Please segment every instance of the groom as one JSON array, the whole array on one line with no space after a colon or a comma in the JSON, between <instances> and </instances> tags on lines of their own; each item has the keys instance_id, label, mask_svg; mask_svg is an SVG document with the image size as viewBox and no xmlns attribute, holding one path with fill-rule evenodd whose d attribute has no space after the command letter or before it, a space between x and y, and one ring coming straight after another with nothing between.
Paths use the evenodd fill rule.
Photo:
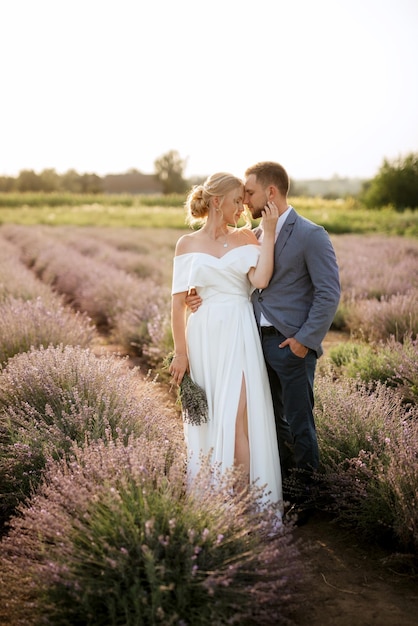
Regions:
<instances>
[{"instance_id":1,"label":"groom","mask_svg":"<svg viewBox=\"0 0 418 626\"><path fill-rule=\"evenodd\" d=\"M260 331L273 399L283 478L285 482L293 470L297 470L294 474L301 484L301 500L310 500L309 489L312 474L319 466L319 453L313 413L314 403L314 377L317 359L323 354L321 343L329 329L336 313L340 297L339 273L335 253L327 232L321 227L302 217L288 204L289 178L284 168L279 164L272 162L261 162L248 168L245 173L245 201L254 219L260 218L262 209L267 202L274 202L280 211L276 232L275 257L275 269L268 287L260 292L256 290L252 297L255 314ZM257 230L262 238L262 223Z\"/></svg>"},{"instance_id":2,"label":"groom","mask_svg":"<svg viewBox=\"0 0 418 626\"><path fill-rule=\"evenodd\" d=\"M268 202L272 202L280 209L276 232L275 257L275 269L268 287L262 291L256 290L251 298L260 332L273 400L284 488L291 478L296 479L299 511L312 505L312 476L319 464L319 453L313 411L314 407L314 378L317 359L323 354L321 343L329 329L336 313L340 297L339 273L335 253L328 234L324 229L301 216L288 204L289 178L286 171L280 164L272 162L260 162L248 168L245 173L245 195L244 200L254 219L260 218L262 209ZM201 299L197 296L188 301L190 308L195 311ZM260 239L263 235L262 222L255 232Z\"/></svg>"}]
</instances>

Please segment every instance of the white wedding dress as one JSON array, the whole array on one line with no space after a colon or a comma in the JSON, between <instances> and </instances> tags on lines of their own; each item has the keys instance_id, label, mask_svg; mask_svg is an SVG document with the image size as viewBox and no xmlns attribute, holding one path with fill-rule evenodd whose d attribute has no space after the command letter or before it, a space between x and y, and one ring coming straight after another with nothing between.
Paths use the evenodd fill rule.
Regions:
<instances>
[{"instance_id":1,"label":"white wedding dress","mask_svg":"<svg viewBox=\"0 0 418 626\"><path fill-rule=\"evenodd\" d=\"M174 264L172 294L195 288L203 300L197 312L189 315L186 328L191 378L205 390L208 402L209 416L208 423L198 426L184 423L188 453L189 475L192 479L198 470L201 453L205 456L211 453L211 461L223 470L234 465L235 421L243 376L246 383L248 426L250 453L250 481L266 488L264 501L278 502L282 500L281 472L271 395L267 373L250 296L253 289L247 277L248 270L257 264L260 251L259 245L251 244L231 249L220 258L204 253L191 253L175 256Z\"/></svg>"}]
</instances>

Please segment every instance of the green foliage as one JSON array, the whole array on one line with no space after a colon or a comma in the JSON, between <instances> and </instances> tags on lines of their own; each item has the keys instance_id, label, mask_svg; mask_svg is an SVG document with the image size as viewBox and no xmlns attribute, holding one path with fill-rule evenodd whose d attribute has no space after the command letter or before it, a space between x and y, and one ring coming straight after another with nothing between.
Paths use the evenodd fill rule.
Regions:
<instances>
[{"instance_id":1,"label":"green foliage","mask_svg":"<svg viewBox=\"0 0 418 626\"><path fill-rule=\"evenodd\" d=\"M387 340L376 343L372 343L347 341L330 348L328 354L328 360L334 375L341 379L345 377L372 384L380 383L396 390L403 402L408 403L418 404L418 369L416 365L418 361L418 341L413 339L410 335L406 335L401 342L392 337Z\"/></svg>"},{"instance_id":2,"label":"green foliage","mask_svg":"<svg viewBox=\"0 0 418 626\"><path fill-rule=\"evenodd\" d=\"M379 350L375 346L365 343L346 342L329 349L329 357L332 363L341 376L349 376L350 378L359 379L365 382L378 381L385 383L394 374L399 358L395 364L394 357L390 360L391 354L383 350Z\"/></svg>"},{"instance_id":3,"label":"green foliage","mask_svg":"<svg viewBox=\"0 0 418 626\"><path fill-rule=\"evenodd\" d=\"M154 163L155 170L157 178L162 184L164 194L181 193L186 191L188 185L186 180L184 179L183 174L185 168L186 162L182 159L177 151L171 150L157 159Z\"/></svg>"},{"instance_id":4,"label":"green foliage","mask_svg":"<svg viewBox=\"0 0 418 626\"><path fill-rule=\"evenodd\" d=\"M70 170L61 176L53 169L45 169L39 175L33 170L21 170L17 178L12 180L10 177L0 177L0 191L35 192L49 192L66 191L72 193L92 193L94 194L102 192L102 179L95 174L89 173L79 174L74 170Z\"/></svg>"},{"instance_id":5,"label":"green foliage","mask_svg":"<svg viewBox=\"0 0 418 626\"><path fill-rule=\"evenodd\" d=\"M91 194L75 193L63 191L55 191L50 193L40 192L23 192L0 193L0 207L5 208L15 208L17 209L27 207L33 208L42 207L61 207L65 208L72 207L84 207L92 205L130 207L138 204L138 197L130 194L121 194L115 195L99 194L101 195ZM144 196L145 201L148 198ZM150 199L154 197L150 196Z\"/></svg>"},{"instance_id":6,"label":"green foliage","mask_svg":"<svg viewBox=\"0 0 418 626\"><path fill-rule=\"evenodd\" d=\"M18 192L4 193L0 192L0 208L18 208L29 207L33 208L40 207L61 207L65 208L72 207L77 207L84 208L91 205L109 207L164 207L168 208L177 207L183 207L185 200L184 194L174 193L162 196L158 195L104 194L87 194L58 191L47 193L40 191L23 193Z\"/></svg>"},{"instance_id":7,"label":"green foliage","mask_svg":"<svg viewBox=\"0 0 418 626\"><path fill-rule=\"evenodd\" d=\"M385 159L378 173L372 180L365 184L361 197L365 205L370 208L391 205L398 211L403 211L407 208L414 209L418 209L418 153L412 153L403 158L399 158L391 162Z\"/></svg>"},{"instance_id":8,"label":"green foliage","mask_svg":"<svg viewBox=\"0 0 418 626\"><path fill-rule=\"evenodd\" d=\"M183 208L185 203L185 195L181 193L171 193L163 196L159 195L141 195L140 200L140 204L144 206L150 207L154 207L179 208Z\"/></svg>"},{"instance_id":9,"label":"green foliage","mask_svg":"<svg viewBox=\"0 0 418 626\"><path fill-rule=\"evenodd\" d=\"M166 228L187 229L184 206L185 194L153 195L91 195L56 193L28 193L24 194L12 193L0 193L0 224L10 223L32 225L38 224L57 225L151 228ZM344 200L329 200L299 197L289 200L303 216L323 226L331 234L351 233L355 234L378 233L393 235L418 236L418 211L406 210L401 213L389 208L378 210L367 209L351 198Z\"/></svg>"}]
</instances>

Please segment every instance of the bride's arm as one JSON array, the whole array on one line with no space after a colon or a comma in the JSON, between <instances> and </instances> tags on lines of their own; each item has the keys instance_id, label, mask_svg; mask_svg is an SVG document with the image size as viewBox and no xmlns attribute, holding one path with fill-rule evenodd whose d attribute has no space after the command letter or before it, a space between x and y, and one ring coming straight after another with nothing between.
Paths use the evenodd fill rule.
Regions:
<instances>
[{"instance_id":1,"label":"bride's arm","mask_svg":"<svg viewBox=\"0 0 418 626\"><path fill-rule=\"evenodd\" d=\"M172 294L171 319L172 332L174 343L174 355L168 370L172 376L175 383L180 384L184 375L188 369L188 358L186 336L186 312L187 308L185 299L188 291Z\"/></svg>"},{"instance_id":2,"label":"bride's arm","mask_svg":"<svg viewBox=\"0 0 418 626\"><path fill-rule=\"evenodd\" d=\"M255 268L251 268L248 273L249 280L254 287L258 289L263 289L267 287L273 273L274 267L274 251L276 224L279 216L278 209L273 202L269 202L265 207L263 211L263 239L261 245L259 260Z\"/></svg>"}]
</instances>

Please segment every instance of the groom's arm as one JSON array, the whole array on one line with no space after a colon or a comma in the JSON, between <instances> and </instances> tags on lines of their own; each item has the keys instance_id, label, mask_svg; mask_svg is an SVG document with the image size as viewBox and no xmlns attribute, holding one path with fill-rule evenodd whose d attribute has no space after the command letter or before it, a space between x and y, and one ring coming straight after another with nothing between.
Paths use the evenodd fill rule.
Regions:
<instances>
[{"instance_id":1,"label":"groom's arm","mask_svg":"<svg viewBox=\"0 0 418 626\"><path fill-rule=\"evenodd\" d=\"M335 252L327 232L323 229L319 229L310 234L310 241L305 250L305 260L313 287L313 298L307 319L294 337L302 344L315 349L319 346L332 324L340 299L340 289L339 272Z\"/></svg>"}]
</instances>

